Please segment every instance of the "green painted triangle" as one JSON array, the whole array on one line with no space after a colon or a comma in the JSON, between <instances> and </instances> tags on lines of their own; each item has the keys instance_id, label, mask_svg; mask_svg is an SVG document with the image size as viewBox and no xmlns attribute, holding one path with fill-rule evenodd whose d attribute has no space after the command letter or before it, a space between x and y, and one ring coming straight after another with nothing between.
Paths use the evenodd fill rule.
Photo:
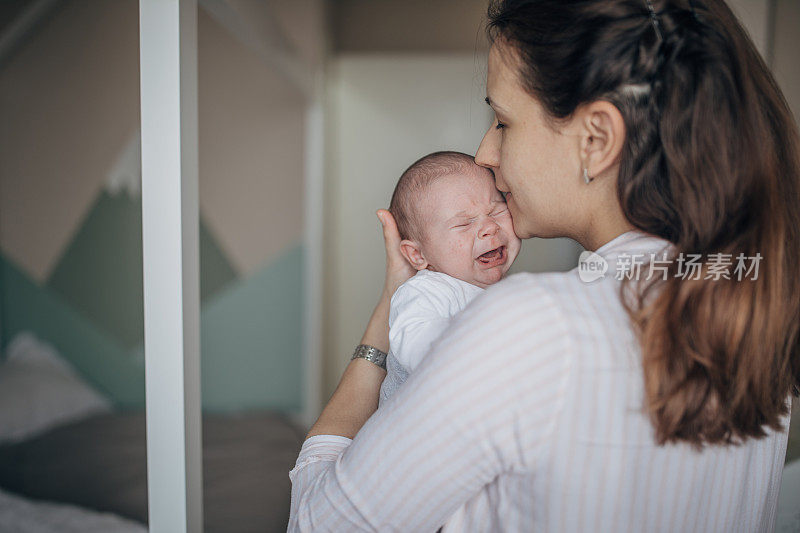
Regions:
<instances>
[{"instance_id":1,"label":"green painted triangle","mask_svg":"<svg viewBox=\"0 0 800 533\"><path fill-rule=\"evenodd\" d=\"M299 410L304 403L303 386L303 339L303 247L297 244L263 269L248 278L232 284L206 302L201 313L201 367L203 407L208 410L226 411L267 408L282 410Z\"/></svg>"},{"instance_id":2,"label":"green painted triangle","mask_svg":"<svg viewBox=\"0 0 800 533\"><path fill-rule=\"evenodd\" d=\"M48 280L46 285L128 349L143 340L143 300L142 273L141 200L127 195L114 196L102 191ZM200 227L200 248L201 300L207 299L236 277L236 273L201 220Z\"/></svg>"},{"instance_id":3,"label":"green painted triangle","mask_svg":"<svg viewBox=\"0 0 800 533\"><path fill-rule=\"evenodd\" d=\"M136 361L112 336L98 328L91 320L77 312L57 295L45 288L39 286L16 266L0 254L0 338L4 349L18 332L28 331L53 345L74 367L91 384L120 407L137 407L144 404L144 367L141 361Z\"/></svg>"}]
</instances>

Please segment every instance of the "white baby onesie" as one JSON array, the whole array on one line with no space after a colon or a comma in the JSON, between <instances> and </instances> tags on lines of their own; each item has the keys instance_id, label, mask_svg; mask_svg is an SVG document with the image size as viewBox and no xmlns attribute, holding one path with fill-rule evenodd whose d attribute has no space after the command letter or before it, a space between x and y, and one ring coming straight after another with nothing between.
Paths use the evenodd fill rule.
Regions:
<instances>
[{"instance_id":1,"label":"white baby onesie","mask_svg":"<svg viewBox=\"0 0 800 533\"><path fill-rule=\"evenodd\" d=\"M390 347L387 358L387 374L381 386L379 400L379 407L391 396L425 357L434 341L442 334L449 324L451 317L466 307L469 302L485 289L440 272L433 272L425 269L419 271L396 290L391 300L389 322L389 333Z\"/></svg>"}]
</instances>

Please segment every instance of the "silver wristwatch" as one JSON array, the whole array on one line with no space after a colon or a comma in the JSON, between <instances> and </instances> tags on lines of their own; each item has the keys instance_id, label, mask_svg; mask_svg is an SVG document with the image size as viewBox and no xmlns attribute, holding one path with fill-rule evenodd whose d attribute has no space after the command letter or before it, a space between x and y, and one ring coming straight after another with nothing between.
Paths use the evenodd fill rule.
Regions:
<instances>
[{"instance_id":1,"label":"silver wristwatch","mask_svg":"<svg viewBox=\"0 0 800 533\"><path fill-rule=\"evenodd\" d=\"M386 361L387 353L369 345L362 344L357 346L351 358L351 360L358 358L363 358L372 362L381 368L386 369Z\"/></svg>"}]
</instances>

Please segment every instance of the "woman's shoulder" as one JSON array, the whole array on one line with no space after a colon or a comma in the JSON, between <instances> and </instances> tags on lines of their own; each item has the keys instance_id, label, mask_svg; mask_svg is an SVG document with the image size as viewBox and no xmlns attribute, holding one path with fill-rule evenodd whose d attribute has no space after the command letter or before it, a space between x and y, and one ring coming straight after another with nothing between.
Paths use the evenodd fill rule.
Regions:
<instances>
[{"instance_id":1,"label":"woman's shoulder","mask_svg":"<svg viewBox=\"0 0 800 533\"><path fill-rule=\"evenodd\" d=\"M556 301L550 303L556 304L564 298L576 294L576 276L574 271L567 272L551 272L539 273L521 272L510 275L486 289L486 299L501 298L510 294L523 293L531 296L536 295L551 298Z\"/></svg>"},{"instance_id":2,"label":"woman's shoulder","mask_svg":"<svg viewBox=\"0 0 800 533\"><path fill-rule=\"evenodd\" d=\"M571 313L588 305L593 307L602 306L614 307L618 301L619 282L612 276L608 276L595 280L583 280L577 267L571 270L562 272L548 272L538 273L522 272L511 275L492 286L485 291L492 294L491 298L501 298L505 295L520 292L532 295L537 294L545 297L549 304L556 306Z\"/></svg>"},{"instance_id":3,"label":"woman's shoulder","mask_svg":"<svg viewBox=\"0 0 800 533\"><path fill-rule=\"evenodd\" d=\"M489 287L469 305L490 309L507 309L509 314L525 313L529 316L545 314L549 317L548 321L555 328L571 330L575 316L595 311L598 307L598 302L608 302L610 307L617 299L610 284L585 284L580 279L575 269L565 272L532 273L524 272L514 274Z\"/></svg>"},{"instance_id":4,"label":"woman's shoulder","mask_svg":"<svg viewBox=\"0 0 800 533\"><path fill-rule=\"evenodd\" d=\"M543 313L549 316L554 323L562 322L566 326L568 314L564 312L564 295L570 292L561 288L564 282L561 278L567 273L518 273L509 276L497 283L488 287L469 304L468 309L485 315L530 316L538 315ZM509 322L512 326L515 321Z\"/></svg>"},{"instance_id":5,"label":"woman's shoulder","mask_svg":"<svg viewBox=\"0 0 800 533\"><path fill-rule=\"evenodd\" d=\"M544 274L521 273L512 275L489 287L472 301L462 313L457 316L449 331L452 339L459 342L458 365L475 366L491 374L497 361L501 359L523 360L532 369L554 364L559 368L551 374L566 374L571 366L575 347L570 317L560 298L559 279L562 273ZM558 359L558 363L552 363L552 359ZM499 353L502 357L492 357Z\"/></svg>"},{"instance_id":6,"label":"woman's shoulder","mask_svg":"<svg viewBox=\"0 0 800 533\"><path fill-rule=\"evenodd\" d=\"M611 276L591 281L582 280L577 268L566 272L534 273L521 273L515 274L488 288L484 294L475 299L472 305L479 306L485 309L497 309L507 317L506 322L512 330L532 317L548 325L543 335L559 334L569 340L577 352L586 353L602 343L618 347L626 344L634 335L629 317L620 299L620 282ZM609 351L614 354L616 348Z\"/></svg>"}]
</instances>

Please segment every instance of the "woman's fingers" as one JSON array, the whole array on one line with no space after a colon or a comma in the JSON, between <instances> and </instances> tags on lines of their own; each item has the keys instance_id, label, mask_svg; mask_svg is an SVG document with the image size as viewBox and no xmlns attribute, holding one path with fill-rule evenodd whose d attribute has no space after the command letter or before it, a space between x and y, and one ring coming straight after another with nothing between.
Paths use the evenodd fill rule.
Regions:
<instances>
[{"instance_id":1,"label":"woman's fingers","mask_svg":"<svg viewBox=\"0 0 800 533\"><path fill-rule=\"evenodd\" d=\"M376 213L382 225L386 251L386 270L385 289L388 293L390 297L399 285L414 275L415 271L402 254L400 248L401 238L395 221L392 215L388 210L380 209Z\"/></svg>"},{"instance_id":2,"label":"woman's fingers","mask_svg":"<svg viewBox=\"0 0 800 533\"><path fill-rule=\"evenodd\" d=\"M395 221L392 214L388 210L380 209L376 213L382 225L387 257L393 261L404 260L400 248L401 238Z\"/></svg>"}]
</instances>

